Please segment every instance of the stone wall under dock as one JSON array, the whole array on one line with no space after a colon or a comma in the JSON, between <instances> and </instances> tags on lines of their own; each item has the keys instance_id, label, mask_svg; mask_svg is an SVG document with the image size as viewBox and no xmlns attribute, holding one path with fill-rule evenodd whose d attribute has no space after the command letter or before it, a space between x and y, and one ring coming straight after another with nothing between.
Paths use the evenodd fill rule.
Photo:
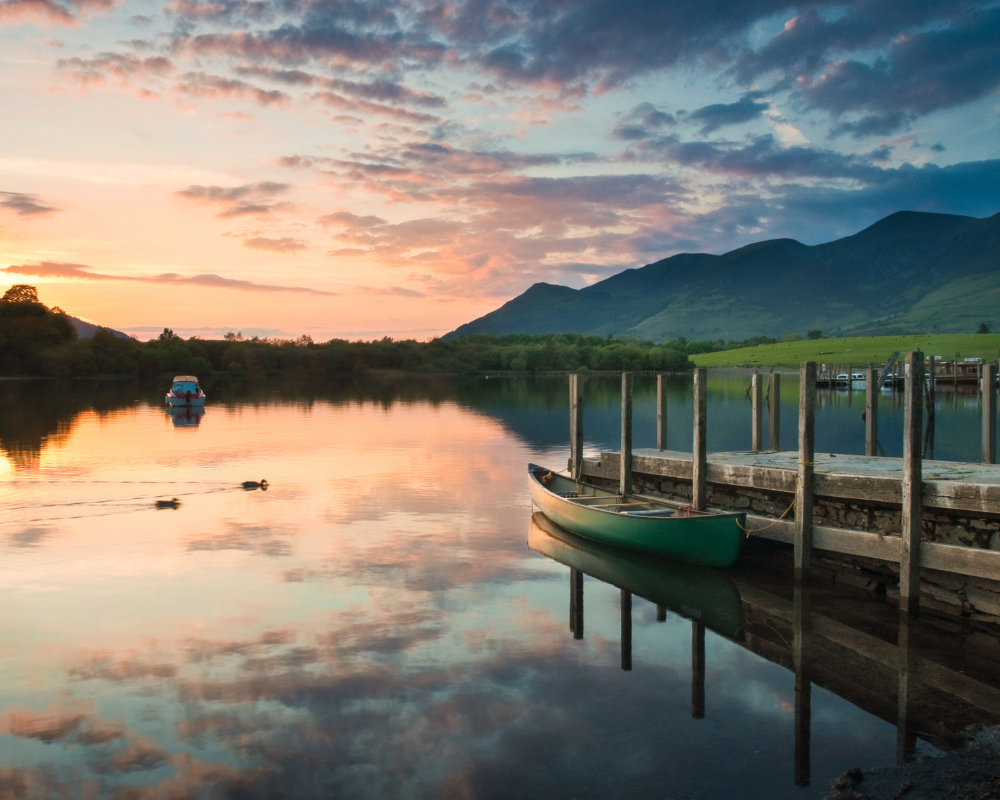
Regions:
<instances>
[{"instance_id":1,"label":"stone wall under dock","mask_svg":"<svg viewBox=\"0 0 1000 800\"><path fill-rule=\"evenodd\" d=\"M921 568L920 606L923 610L975 626L986 625L995 632L994 626L1000 625L1000 580ZM894 600L899 598L899 563L817 549L810 572L816 578L854 586L874 596ZM1000 513L970 512L924 506L922 512L922 541L1000 551ZM901 504L817 495L814 500L814 523L819 525L865 532L878 537L898 537L901 529ZM742 510L765 517L792 520L795 511L788 509L795 495L790 492L708 482L707 499L711 507ZM633 471L633 493L686 502L691 502L691 480ZM584 471L588 482L616 491L619 483L614 477L619 464L606 463L613 454L604 454L600 462L586 461Z\"/></svg>"}]
</instances>

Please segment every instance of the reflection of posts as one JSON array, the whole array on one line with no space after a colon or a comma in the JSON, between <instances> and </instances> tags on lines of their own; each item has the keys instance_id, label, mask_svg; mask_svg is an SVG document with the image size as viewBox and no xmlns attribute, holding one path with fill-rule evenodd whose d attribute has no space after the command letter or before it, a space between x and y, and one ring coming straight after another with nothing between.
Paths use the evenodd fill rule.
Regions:
<instances>
[{"instance_id":1,"label":"reflection of posts","mask_svg":"<svg viewBox=\"0 0 1000 800\"><path fill-rule=\"evenodd\" d=\"M909 729L908 720L908 711L912 689L911 681L915 679L916 649L910 646L911 622L909 616L903 612L900 616L898 638L898 670L897 750L896 750L897 764L903 765L912 757L916 749L916 734Z\"/></svg>"},{"instance_id":2,"label":"reflection of posts","mask_svg":"<svg viewBox=\"0 0 1000 800\"><path fill-rule=\"evenodd\" d=\"M705 717L705 627L700 621L692 620L692 718L701 719Z\"/></svg>"},{"instance_id":3,"label":"reflection of posts","mask_svg":"<svg viewBox=\"0 0 1000 800\"><path fill-rule=\"evenodd\" d=\"M583 579L583 573L578 569L570 568L570 628L575 639L579 640L583 638L584 630Z\"/></svg>"},{"instance_id":4,"label":"reflection of posts","mask_svg":"<svg viewBox=\"0 0 1000 800\"><path fill-rule=\"evenodd\" d=\"M807 786L810 782L811 708L811 684L805 669L808 621L807 595L798 583L793 590L793 655L795 674L794 701L794 780L795 786Z\"/></svg>"},{"instance_id":5,"label":"reflection of posts","mask_svg":"<svg viewBox=\"0 0 1000 800\"><path fill-rule=\"evenodd\" d=\"M626 590L621 589L621 669L629 672L632 668L632 594Z\"/></svg>"}]
</instances>

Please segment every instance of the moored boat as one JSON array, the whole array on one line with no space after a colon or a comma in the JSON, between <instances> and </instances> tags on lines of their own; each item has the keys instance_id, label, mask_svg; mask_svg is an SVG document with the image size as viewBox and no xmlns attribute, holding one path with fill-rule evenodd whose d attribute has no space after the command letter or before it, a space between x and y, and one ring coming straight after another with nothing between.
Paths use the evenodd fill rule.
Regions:
<instances>
[{"instance_id":1,"label":"moored boat","mask_svg":"<svg viewBox=\"0 0 1000 800\"><path fill-rule=\"evenodd\" d=\"M199 406L205 404L205 395L199 385L197 377L189 375L174 376L171 388L165 398L166 405L175 406Z\"/></svg>"},{"instance_id":2,"label":"moored boat","mask_svg":"<svg viewBox=\"0 0 1000 800\"><path fill-rule=\"evenodd\" d=\"M738 558L745 535L745 513L716 510L695 511L683 504L633 494L625 495L559 475L544 467L528 464L531 500L550 520L574 533L610 545L713 567L728 567Z\"/></svg>"}]
</instances>

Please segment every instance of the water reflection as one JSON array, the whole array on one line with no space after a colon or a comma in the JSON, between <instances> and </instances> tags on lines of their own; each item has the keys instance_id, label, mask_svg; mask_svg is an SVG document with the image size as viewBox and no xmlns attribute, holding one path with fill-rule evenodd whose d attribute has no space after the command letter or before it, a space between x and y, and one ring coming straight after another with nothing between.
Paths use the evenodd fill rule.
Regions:
<instances>
[{"instance_id":1,"label":"water reflection","mask_svg":"<svg viewBox=\"0 0 1000 800\"><path fill-rule=\"evenodd\" d=\"M200 423L206 412L204 408L200 406L178 406L174 407L165 407L165 412L170 419L175 428L196 428Z\"/></svg>"},{"instance_id":2,"label":"water reflection","mask_svg":"<svg viewBox=\"0 0 1000 800\"><path fill-rule=\"evenodd\" d=\"M689 570L664 578L663 568L552 542L571 552L571 633L567 633L567 566L524 546L531 515L523 465L566 459L566 381L429 380L328 383L281 381L212 386L208 420L193 434L175 429L161 408L162 385L81 382L0 384L0 607L0 786L13 797L323 797L327 796L816 797L847 767L890 763L896 755L897 624L885 605L828 591L811 598L810 630L818 635L803 653L812 719L808 790L793 787L795 609L785 574L753 550L741 569L694 581ZM919 752L962 741L964 724L995 720L990 700L1000 645L978 628L949 633L920 625L909 634L917 653L904 729ZM617 386L588 383L589 447L617 430ZM718 404L741 419L748 408L740 382L719 384ZM865 636L830 638L833 620ZM242 482L267 476L268 491L244 491ZM176 497L181 505L162 514L154 503Z\"/></svg>"}]
</instances>

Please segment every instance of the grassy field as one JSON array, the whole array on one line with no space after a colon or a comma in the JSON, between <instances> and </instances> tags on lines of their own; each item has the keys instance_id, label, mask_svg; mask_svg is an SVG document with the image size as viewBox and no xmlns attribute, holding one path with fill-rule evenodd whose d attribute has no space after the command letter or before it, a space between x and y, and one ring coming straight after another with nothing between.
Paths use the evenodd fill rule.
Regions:
<instances>
[{"instance_id":1,"label":"grassy field","mask_svg":"<svg viewBox=\"0 0 1000 800\"><path fill-rule=\"evenodd\" d=\"M918 348L928 356L933 355L951 361L957 352L961 358L979 357L989 361L996 361L1000 350L1000 334L940 334L836 338L779 343L690 356L698 367L797 367L802 361L810 361L845 364L852 363L857 367L867 366L868 362L883 363L893 351L898 350L901 355Z\"/></svg>"}]
</instances>

